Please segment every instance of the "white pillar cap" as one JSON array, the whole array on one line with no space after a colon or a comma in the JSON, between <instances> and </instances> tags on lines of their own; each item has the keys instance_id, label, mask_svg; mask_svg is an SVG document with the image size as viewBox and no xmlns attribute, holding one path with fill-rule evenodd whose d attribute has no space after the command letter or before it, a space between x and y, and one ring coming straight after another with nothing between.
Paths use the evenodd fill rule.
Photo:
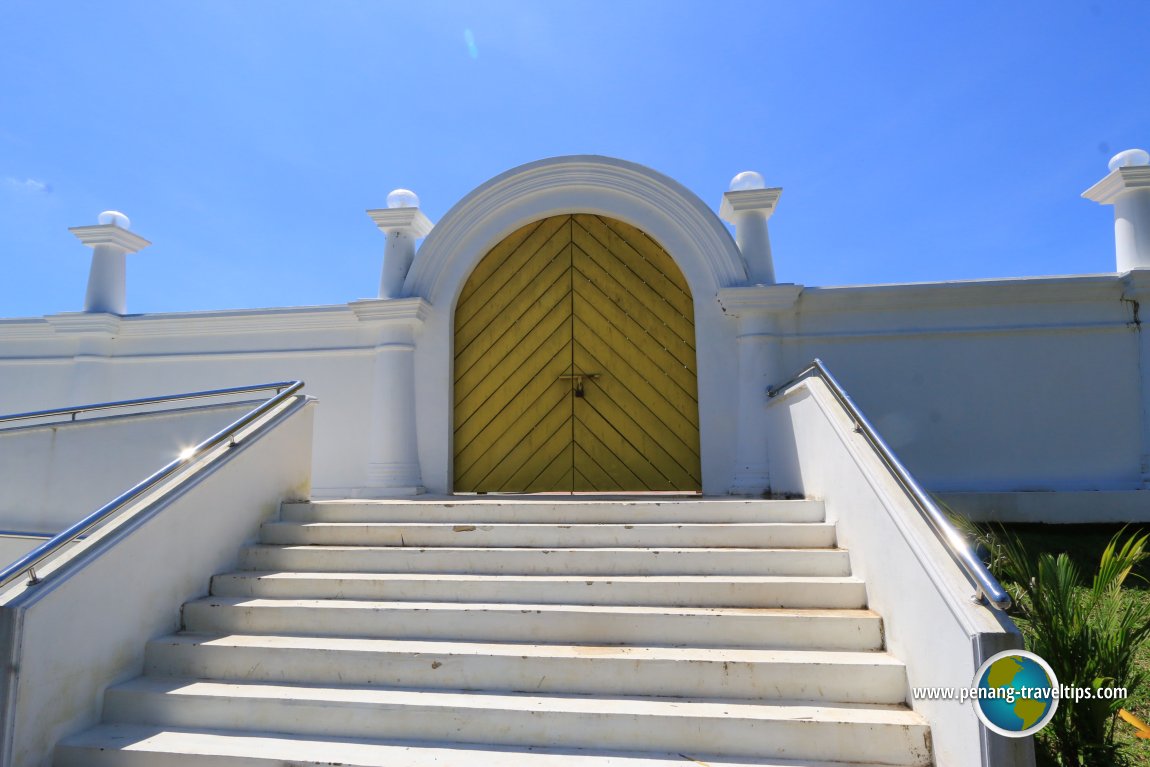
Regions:
<instances>
[{"instance_id":1,"label":"white pillar cap","mask_svg":"<svg viewBox=\"0 0 1150 767\"><path fill-rule=\"evenodd\" d=\"M770 188L737 190L724 193L719 213L721 219L733 224L737 224L738 214L749 211L760 211L767 218L771 217L783 188Z\"/></svg>"},{"instance_id":2,"label":"white pillar cap","mask_svg":"<svg viewBox=\"0 0 1150 767\"><path fill-rule=\"evenodd\" d=\"M418 238L427 237L434 225L420 210L418 196L412 191L400 188L389 193L387 197L387 209L371 209L366 212L384 233L399 232Z\"/></svg>"},{"instance_id":3,"label":"white pillar cap","mask_svg":"<svg viewBox=\"0 0 1150 767\"><path fill-rule=\"evenodd\" d=\"M1103 204L1113 204L1118 197L1128 191L1140 189L1150 189L1150 153L1140 149L1130 149L1117 154L1109 162L1110 173L1092 187L1082 193L1082 197Z\"/></svg>"},{"instance_id":4,"label":"white pillar cap","mask_svg":"<svg viewBox=\"0 0 1150 767\"><path fill-rule=\"evenodd\" d=\"M85 245L91 247L102 245L113 245L128 253L135 253L152 244L148 240L132 232L113 223L76 227L70 227L69 230Z\"/></svg>"},{"instance_id":5,"label":"white pillar cap","mask_svg":"<svg viewBox=\"0 0 1150 767\"><path fill-rule=\"evenodd\" d=\"M404 207L400 208L374 209L366 211L380 229L385 232L399 231L419 238L426 237L433 228L433 224L419 208L411 207Z\"/></svg>"}]
</instances>

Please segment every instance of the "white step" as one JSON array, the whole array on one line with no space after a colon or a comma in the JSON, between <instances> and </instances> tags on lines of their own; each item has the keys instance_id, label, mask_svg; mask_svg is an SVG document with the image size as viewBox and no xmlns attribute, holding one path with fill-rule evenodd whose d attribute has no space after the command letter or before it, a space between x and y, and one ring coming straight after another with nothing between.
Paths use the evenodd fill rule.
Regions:
<instances>
[{"instance_id":1,"label":"white step","mask_svg":"<svg viewBox=\"0 0 1150 767\"><path fill-rule=\"evenodd\" d=\"M490 497L284 504L282 520L264 525L260 544L242 549L240 571L214 576L210 597L184 604L185 632L146 643L145 676L106 691L104 725L69 739L57 749L57 767L273 767L341 764L347 767L675 767L695 763L713 767L866 767L932 764L929 726L905 705L908 685L905 666L883 650L882 619L867 608L865 584L855 576L819 501L672 498L626 500Z\"/></svg>"},{"instance_id":2,"label":"white step","mask_svg":"<svg viewBox=\"0 0 1150 767\"><path fill-rule=\"evenodd\" d=\"M694 752L665 754L577 749L528 749L503 746L418 744L357 739L349 740L228 731L189 731L145 725L100 725L66 740L57 749L55 767L286 767L328 767L334 763L346 767L695 767L700 764L710 767L882 767L875 764L754 758L737 760Z\"/></svg>"},{"instance_id":3,"label":"white step","mask_svg":"<svg viewBox=\"0 0 1150 767\"><path fill-rule=\"evenodd\" d=\"M887 653L874 652L565 645L261 635L205 635L181 634L148 642L144 668L153 676L281 683L379 685L388 687L561 692L592 695L637 695L759 699L782 698L871 703L899 703L907 697L905 666Z\"/></svg>"},{"instance_id":4,"label":"white step","mask_svg":"<svg viewBox=\"0 0 1150 767\"><path fill-rule=\"evenodd\" d=\"M739 499L675 500L630 500L616 501L594 500L547 501L487 497L483 498L455 498L441 502L400 500L358 501L352 500L286 503L282 507L282 518L289 521L332 522L476 523L553 523L560 519L565 523L632 523L736 522L824 522L823 502L814 500L751 500Z\"/></svg>"},{"instance_id":5,"label":"white step","mask_svg":"<svg viewBox=\"0 0 1150 767\"><path fill-rule=\"evenodd\" d=\"M318 633L320 626L325 636L407 639L456 639L468 641L656 645L689 645L703 647L753 647L872 650L881 648L880 620L875 613L865 610L675 607L607 605L356 601L352 600L258 599L214 596L184 605L184 629L194 633L272 634Z\"/></svg>"},{"instance_id":6,"label":"white step","mask_svg":"<svg viewBox=\"0 0 1150 767\"><path fill-rule=\"evenodd\" d=\"M318 687L143 678L109 689L104 712L109 722L148 723L180 728L237 729L352 738L406 739L429 742L483 743L521 747L576 748L593 741L597 748L625 749L634 745L638 732L647 750L673 752L698 751L735 757L829 758L846 752L862 760L918 765L929 758L929 732L921 717L899 706L839 706L798 701L768 704L694 699L612 698L535 694L506 694L437 690L398 690L373 687Z\"/></svg>"},{"instance_id":7,"label":"white step","mask_svg":"<svg viewBox=\"0 0 1150 767\"><path fill-rule=\"evenodd\" d=\"M773 607L792 606L799 591L820 583L833 583L825 577L845 579L861 592L854 598L861 604L864 597L861 580L850 578L846 556L837 560L820 557L808 561L807 572L794 575L728 576L649 575L645 576L513 575L479 575L448 573L352 573L242 571L213 576L211 594L229 597L398 601L505 602L544 604L581 604L701 607Z\"/></svg>"},{"instance_id":8,"label":"white step","mask_svg":"<svg viewBox=\"0 0 1150 767\"><path fill-rule=\"evenodd\" d=\"M485 523L329 523L276 521L262 525L260 540L266 544L300 545L443 547L528 547L532 548L677 547L803 548L835 546L835 526L828 523L734 523L712 524L662 523L652 524L553 524Z\"/></svg>"},{"instance_id":9,"label":"white step","mask_svg":"<svg viewBox=\"0 0 1150 767\"><path fill-rule=\"evenodd\" d=\"M241 556L241 568L264 571L456 573L461 574L645 575L799 575L809 573L812 568L839 568L849 562L846 552L838 549L676 548L503 548L443 547L432 548L349 546L283 546L255 545L244 548Z\"/></svg>"}]
</instances>

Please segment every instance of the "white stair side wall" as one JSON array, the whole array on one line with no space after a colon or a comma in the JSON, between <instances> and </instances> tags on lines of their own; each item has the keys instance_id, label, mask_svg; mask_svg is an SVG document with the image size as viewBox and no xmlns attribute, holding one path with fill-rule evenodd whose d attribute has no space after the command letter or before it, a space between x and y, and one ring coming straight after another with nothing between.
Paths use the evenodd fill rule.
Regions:
<instances>
[{"instance_id":1,"label":"white stair side wall","mask_svg":"<svg viewBox=\"0 0 1150 767\"><path fill-rule=\"evenodd\" d=\"M811 377L767 406L771 481L774 492L799 493L824 500L828 522L836 522L840 545L849 550L853 573L867 582L869 606L883 616L888 650L907 664L909 702L930 721L937 764L952 767L1026 767L1035 763L1030 739L1009 739L984 730L969 702L909 700L911 686L969 687L981 662L1000 650L1022 647L1021 637L1008 617L970 601L975 589L862 435L855 432L853 422L822 381Z\"/></svg>"},{"instance_id":2,"label":"white stair side wall","mask_svg":"<svg viewBox=\"0 0 1150 767\"><path fill-rule=\"evenodd\" d=\"M0 444L0 529L55 534L84 517L175 458L182 449L199 443L252 409L256 402L234 403L176 407L150 412L114 415L82 414L76 422L65 420L41 425L1 424Z\"/></svg>"},{"instance_id":3,"label":"white stair side wall","mask_svg":"<svg viewBox=\"0 0 1150 767\"><path fill-rule=\"evenodd\" d=\"M9 671L0 681L0 707L7 715L0 721L1 767L50 767L52 748L58 739L99 722L105 687L142 674L145 641L180 630L180 604L206 593L211 574L236 567L241 543L255 539L259 526L277 513L281 500L306 498L310 490L313 404L300 398L269 421L270 428L239 443L226 458L190 480L184 488L134 520L90 544L66 572L47 578L36 588L11 587L0 599L0 660Z\"/></svg>"}]
</instances>

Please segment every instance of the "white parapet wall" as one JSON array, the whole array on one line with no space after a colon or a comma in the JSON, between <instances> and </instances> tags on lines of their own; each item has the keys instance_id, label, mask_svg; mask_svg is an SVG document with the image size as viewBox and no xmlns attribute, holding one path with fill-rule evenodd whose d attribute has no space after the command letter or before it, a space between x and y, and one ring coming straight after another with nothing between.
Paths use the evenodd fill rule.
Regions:
<instances>
[{"instance_id":1,"label":"white parapet wall","mask_svg":"<svg viewBox=\"0 0 1150 767\"><path fill-rule=\"evenodd\" d=\"M145 642L180 629L180 608L185 601L207 593L210 575L236 566L242 544L254 539L261 522L277 514L281 501L307 498L310 494L313 403L297 397L269 418L259 433L242 440L220 460L198 470L179 488L160 497L108 531L77 545L79 553L65 564L45 567L39 585L13 584L0 597L0 651L5 672L0 681L0 765L7 767L50 767L53 744L65 735L99 722L104 691L108 686L142 673Z\"/></svg>"},{"instance_id":2,"label":"white parapet wall","mask_svg":"<svg viewBox=\"0 0 1150 767\"><path fill-rule=\"evenodd\" d=\"M1025 767L1034 763L1030 740L1013 740L988 732L979 722L970 702L910 699L914 687L969 688L981 663L999 651L1022 647L1021 637L1007 616L971 600L976 590L866 439L854 431L855 424L821 379L807 378L766 406L773 490L823 499L828 520L836 523L839 545L849 550L853 573L866 581L869 606L882 615L887 649L908 665L907 701L930 721L936 764L952 767Z\"/></svg>"},{"instance_id":3,"label":"white parapet wall","mask_svg":"<svg viewBox=\"0 0 1150 767\"><path fill-rule=\"evenodd\" d=\"M1133 301L1150 273L840 288L790 288L796 295L791 308L776 313L769 336L776 349L765 380L776 383L816 356L825 359L927 488L948 493L1095 492L1088 510L1066 509L1059 521L1090 521L1091 509L1102 515L1120 493L1118 508L1140 503L1144 464L1150 464L1144 402L1150 389L1142 377L1143 331ZM387 402L386 367L399 358L384 335L392 323L412 323L398 309L419 299L365 301L341 306L134 316L64 315L25 320L0 320L0 412L235 385L261 380L302 379L325 405L317 419L314 464L317 491L330 495L351 494L369 486L373 441L393 433L395 416L378 402ZM450 341L415 332L415 424L423 481L430 492L449 492L451 400L430 398L429 391L449 391ZM712 416L725 424L703 447L725 438L730 442L710 464L712 476L733 476L737 422L759 423L760 413L736 412L730 396ZM717 323L710 333L726 338L708 364L730 382L747 375L732 352L739 324L733 318ZM411 315L427 314L424 324L451 324L436 306L423 303ZM725 491L716 479L708 493Z\"/></svg>"}]
</instances>

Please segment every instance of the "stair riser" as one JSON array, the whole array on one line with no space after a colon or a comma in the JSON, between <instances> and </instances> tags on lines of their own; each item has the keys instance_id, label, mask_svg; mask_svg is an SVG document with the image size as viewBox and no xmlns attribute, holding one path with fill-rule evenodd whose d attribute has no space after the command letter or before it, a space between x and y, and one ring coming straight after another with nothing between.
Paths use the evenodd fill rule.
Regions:
<instances>
[{"instance_id":1,"label":"stair riser","mask_svg":"<svg viewBox=\"0 0 1150 767\"><path fill-rule=\"evenodd\" d=\"M234 728L290 733L463 743L480 742L509 746L580 747L592 740L598 748L629 749L640 739L647 749L686 753L702 752L733 757L774 757L796 759L823 759L849 754L852 758L903 765L922 765L929 759L928 732L923 726L680 716L547 712L420 705L349 705L269 699L243 700L185 695L118 694L114 689L108 692L105 715L111 721L145 721L172 727Z\"/></svg>"},{"instance_id":2,"label":"stair riser","mask_svg":"<svg viewBox=\"0 0 1150 767\"><path fill-rule=\"evenodd\" d=\"M578 526L542 525L538 527L453 524L438 526L414 525L306 525L277 522L265 524L261 532L261 541L266 544L356 546L587 548L602 547L689 547L776 548L810 548L835 546L834 525L809 524L738 527L719 525L676 525L658 526L626 525Z\"/></svg>"},{"instance_id":3,"label":"stair riser","mask_svg":"<svg viewBox=\"0 0 1150 767\"><path fill-rule=\"evenodd\" d=\"M327 636L541 643L581 643L715 647L834 649L876 650L882 642L877 619L762 615L724 615L720 616L647 614L505 608L445 609L397 609L246 606L222 605L208 601L185 604L184 621L186 630L199 633L240 634L293 634L308 626L321 626Z\"/></svg>"},{"instance_id":4,"label":"stair riser","mask_svg":"<svg viewBox=\"0 0 1150 767\"><path fill-rule=\"evenodd\" d=\"M634 582L601 579L561 581L501 581L438 579L432 576L422 579L398 579L384 575L377 578L309 578L306 574L254 575L238 573L214 576L210 592L215 596L296 599L343 599L385 601L424 601L433 602L656 606L669 607L719 607L744 608L777 607L794 601L794 584L785 581L764 583L665 581ZM843 572L828 572L823 575L842 576ZM858 584L859 599L864 589Z\"/></svg>"},{"instance_id":5,"label":"stair riser","mask_svg":"<svg viewBox=\"0 0 1150 767\"><path fill-rule=\"evenodd\" d=\"M857 608L865 607L865 586L861 582L845 581L778 582L751 584L683 584L662 583L651 586L633 582L611 583L585 581L543 584L529 583L498 584L444 580L402 581L343 579L319 579L218 576L211 582L214 596L266 598L481 603L656 606L665 607L808 608L824 607Z\"/></svg>"},{"instance_id":6,"label":"stair riser","mask_svg":"<svg viewBox=\"0 0 1150 767\"><path fill-rule=\"evenodd\" d=\"M243 569L273 571L448 573L459 574L590 575L823 575L822 569L831 569L840 574L847 555L840 551L725 551L721 550L667 551L632 549L604 551L598 550L467 549L369 548L354 547L332 550L305 547L287 548L254 546L243 550L241 560Z\"/></svg>"},{"instance_id":7,"label":"stair riser","mask_svg":"<svg viewBox=\"0 0 1150 767\"><path fill-rule=\"evenodd\" d=\"M52 767L283 767L289 763L292 767L321 767L323 763L314 761L286 762L282 759L274 757L219 755L208 753L198 753L162 752L137 748L133 750L111 750L115 747L92 747L63 745L56 748Z\"/></svg>"},{"instance_id":8,"label":"stair riser","mask_svg":"<svg viewBox=\"0 0 1150 767\"><path fill-rule=\"evenodd\" d=\"M650 523L799 522L823 522L825 517L822 501L680 501L661 503L580 503L576 502L540 503L459 502L439 504L417 503L286 503L282 505L282 519L309 522L490 523L552 524L560 520L564 523L608 523L627 524Z\"/></svg>"},{"instance_id":9,"label":"stair riser","mask_svg":"<svg viewBox=\"0 0 1150 767\"><path fill-rule=\"evenodd\" d=\"M325 651L271 648L171 645L158 640L148 644L145 668L155 676L311 684L375 685L400 688L486 690L612 695L705 697L710 698L821 700L839 702L899 703L906 697L905 669L890 663L819 664L605 657L596 647L586 647L586 657L529 657L479 654Z\"/></svg>"},{"instance_id":10,"label":"stair riser","mask_svg":"<svg viewBox=\"0 0 1150 767\"><path fill-rule=\"evenodd\" d=\"M685 761L682 755L672 753L624 752L605 753L572 749L532 749L503 746L407 745L401 739L384 745L357 744L344 740L338 742L230 735L225 732L194 734L172 728L160 736L150 734L155 731L139 725L112 725L71 738L57 749L55 767L286 767L330 767L333 763L350 767L556 767L691 767L695 762ZM689 758L714 767L884 767L873 763L750 759L733 761L695 752ZM134 744L131 751L111 750L125 741ZM190 741L194 741L197 753L186 753Z\"/></svg>"}]
</instances>

